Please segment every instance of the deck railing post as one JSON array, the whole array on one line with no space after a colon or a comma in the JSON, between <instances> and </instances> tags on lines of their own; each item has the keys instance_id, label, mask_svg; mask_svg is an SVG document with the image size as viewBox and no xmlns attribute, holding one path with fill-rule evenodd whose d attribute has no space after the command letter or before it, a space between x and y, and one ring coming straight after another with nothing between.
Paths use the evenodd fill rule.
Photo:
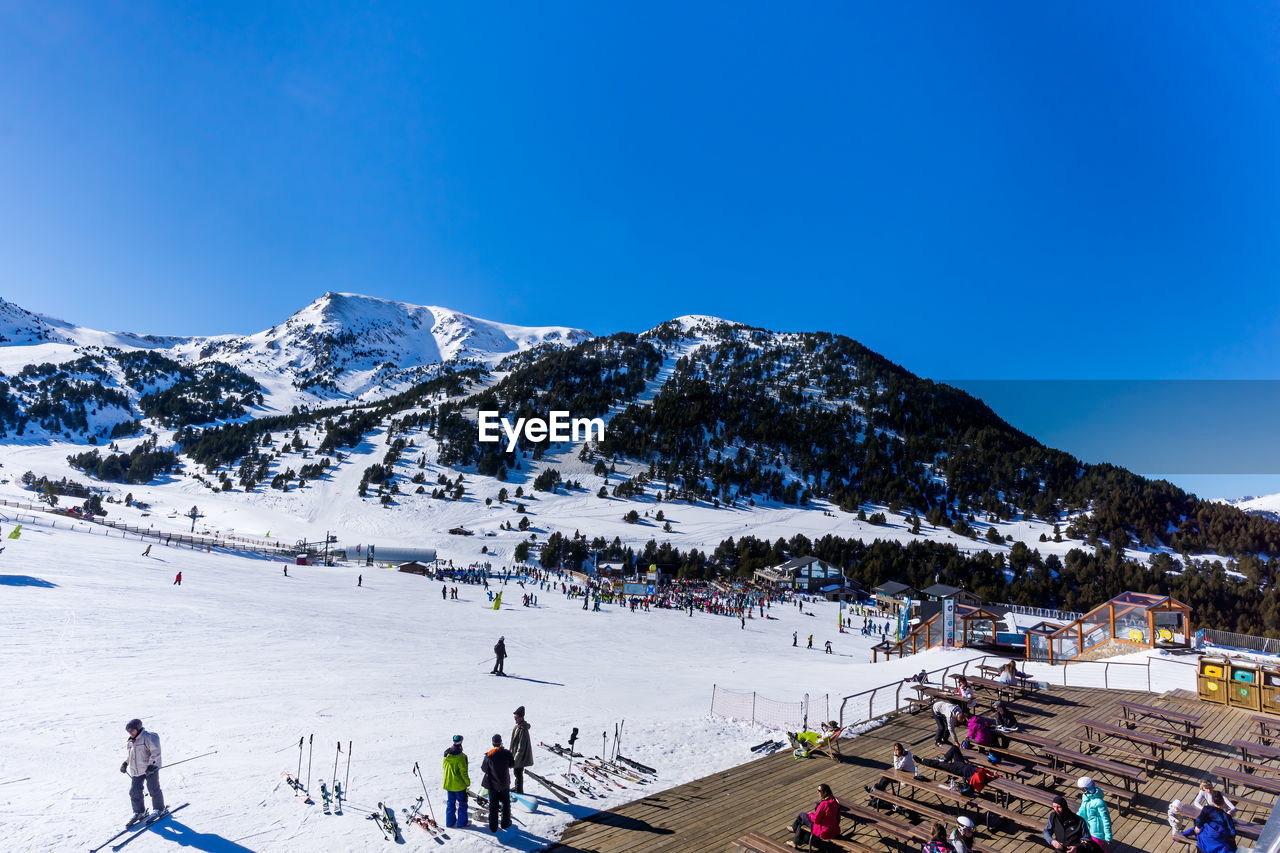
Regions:
<instances>
[{"instance_id":1,"label":"deck railing post","mask_svg":"<svg viewBox=\"0 0 1280 853\"><path fill-rule=\"evenodd\" d=\"M755 723L756 696L756 694L753 690L752 697L752 702L751 721L754 726Z\"/></svg>"}]
</instances>

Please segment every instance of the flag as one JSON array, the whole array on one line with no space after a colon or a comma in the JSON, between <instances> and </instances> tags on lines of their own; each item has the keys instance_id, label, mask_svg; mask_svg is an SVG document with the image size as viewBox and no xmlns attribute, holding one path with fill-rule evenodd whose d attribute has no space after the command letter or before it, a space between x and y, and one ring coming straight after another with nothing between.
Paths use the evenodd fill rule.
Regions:
<instances>
[{"instance_id":1,"label":"flag","mask_svg":"<svg viewBox=\"0 0 1280 853\"><path fill-rule=\"evenodd\" d=\"M7 538L12 539L19 539L20 537L22 525L18 524L10 533Z\"/></svg>"}]
</instances>

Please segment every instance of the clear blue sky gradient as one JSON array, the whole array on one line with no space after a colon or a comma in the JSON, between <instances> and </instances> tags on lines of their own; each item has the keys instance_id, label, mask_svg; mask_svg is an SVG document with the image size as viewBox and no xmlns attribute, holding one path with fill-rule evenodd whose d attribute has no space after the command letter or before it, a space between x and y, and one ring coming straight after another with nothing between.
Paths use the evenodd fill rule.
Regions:
<instances>
[{"instance_id":1,"label":"clear blue sky gradient","mask_svg":"<svg viewBox=\"0 0 1280 853\"><path fill-rule=\"evenodd\" d=\"M802 4L432 4L224 3L184 10L179 3L43 4L0 0L0 294L26 307L98 328L193 334L259 331L330 289L446 306L501 321L637 331L683 313L708 313L775 329L844 332L923 376L1016 379L1278 379L1280 366L1280 6L1241 2Z\"/></svg>"}]
</instances>

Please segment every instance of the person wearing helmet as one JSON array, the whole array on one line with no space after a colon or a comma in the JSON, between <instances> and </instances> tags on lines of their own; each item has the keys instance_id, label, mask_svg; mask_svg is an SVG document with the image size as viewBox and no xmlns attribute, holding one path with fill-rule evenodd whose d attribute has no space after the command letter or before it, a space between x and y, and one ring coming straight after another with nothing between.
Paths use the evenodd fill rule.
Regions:
<instances>
[{"instance_id":1,"label":"person wearing helmet","mask_svg":"<svg viewBox=\"0 0 1280 853\"><path fill-rule=\"evenodd\" d=\"M954 853L971 853L974 837L974 823L968 816L960 816L957 822L957 827L951 830L948 840L952 847Z\"/></svg>"},{"instance_id":2,"label":"person wearing helmet","mask_svg":"<svg viewBox=\"0 0 1280 853\"><path fill-rule=\"evenodd\" d=\"M130 825L143 820L147 814L144 804L143 793L144 782L151 798L154 811L158 814L165 810L164 799L158 775L161 763L161 749L158 735L145 730L140 719L135 718L126 723L125 727L129 737L127 744L127 757L120 767L120 771L131 777L130 797L133 813Z\"/></svg>"}]
</instances>

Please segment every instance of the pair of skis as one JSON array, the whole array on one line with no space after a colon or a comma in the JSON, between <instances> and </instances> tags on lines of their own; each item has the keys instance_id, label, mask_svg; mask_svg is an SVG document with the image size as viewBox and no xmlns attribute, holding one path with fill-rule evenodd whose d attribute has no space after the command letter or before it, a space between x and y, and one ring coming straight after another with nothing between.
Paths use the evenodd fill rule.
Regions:
<instances>
[{"instance_id":1,"label":"pair of skis","mask_svg":"<svg viewBox=\"0 0 1280 853\"><path fill-rule=\"evenodd\" d=\"M379 802L378 810L368 815L367 819L373 820L381 831L386 840L402 842L399 825L392 809Z\"/></svg>"},{"instance_id":2,"label":"pair of skis","mask_svg":"<svg viewBox=\"0 0 1280 853\"><path fill-rule=\"evenodd\" d=\"M419 797L412 810L408 809L403 809L406 824L417 825L433 837L444 836L444 831L430 815L421 812L424 802L424 797Z\"/></svg>"},{"instance_id":3,"label":"pair of skis","mask_svg":"<svg viewBox=\"0 0 1280 853\"><path fill-rule=\"evenodd\" d=\"M128 834L127 838L111 847L113 851L118 851L142 834L149 827L179 810L186 807L190 803L183 803L177 806L168 808L161 811L155 812L140 820L130 820L122 830L98 846L90 849L89 853L95 853L111 845L117 839Z\"/></svg>"},{"instance_id":4,"label":"pair of skis","mask_svg":"<svg viewBox=\"0 0 1280 853\"><path fill-rule=\"evenodd\" d=\"M750 747L750 751L759 755L769 755L786 745L783 741L770 739L754 746Z\"/></svg>"},{"instance_id":5,"label":"pair of skis","mask_svg":"<svg viewBox=\"0 0 1280 853\"><path fill-rule=\"evenodd\" d=\"M557 743L554 745L539 741L539 745L548 750L563 757L582 758L584 754L576 752Z\"/></svg>"},{"instance_id":6,"label":"pair of skis","mask_svg":"<svg viewBox=\"0 0 1280 853\"><path fill-rule=\"evenodd\" d=\"M526 768L523 774L532 779L540 784L548 790L562 802L567 804L570 802L570 798L574 796L574 792L566 788L548 780L541 776L530 771Z\"/></svg>"}]
</instances>

